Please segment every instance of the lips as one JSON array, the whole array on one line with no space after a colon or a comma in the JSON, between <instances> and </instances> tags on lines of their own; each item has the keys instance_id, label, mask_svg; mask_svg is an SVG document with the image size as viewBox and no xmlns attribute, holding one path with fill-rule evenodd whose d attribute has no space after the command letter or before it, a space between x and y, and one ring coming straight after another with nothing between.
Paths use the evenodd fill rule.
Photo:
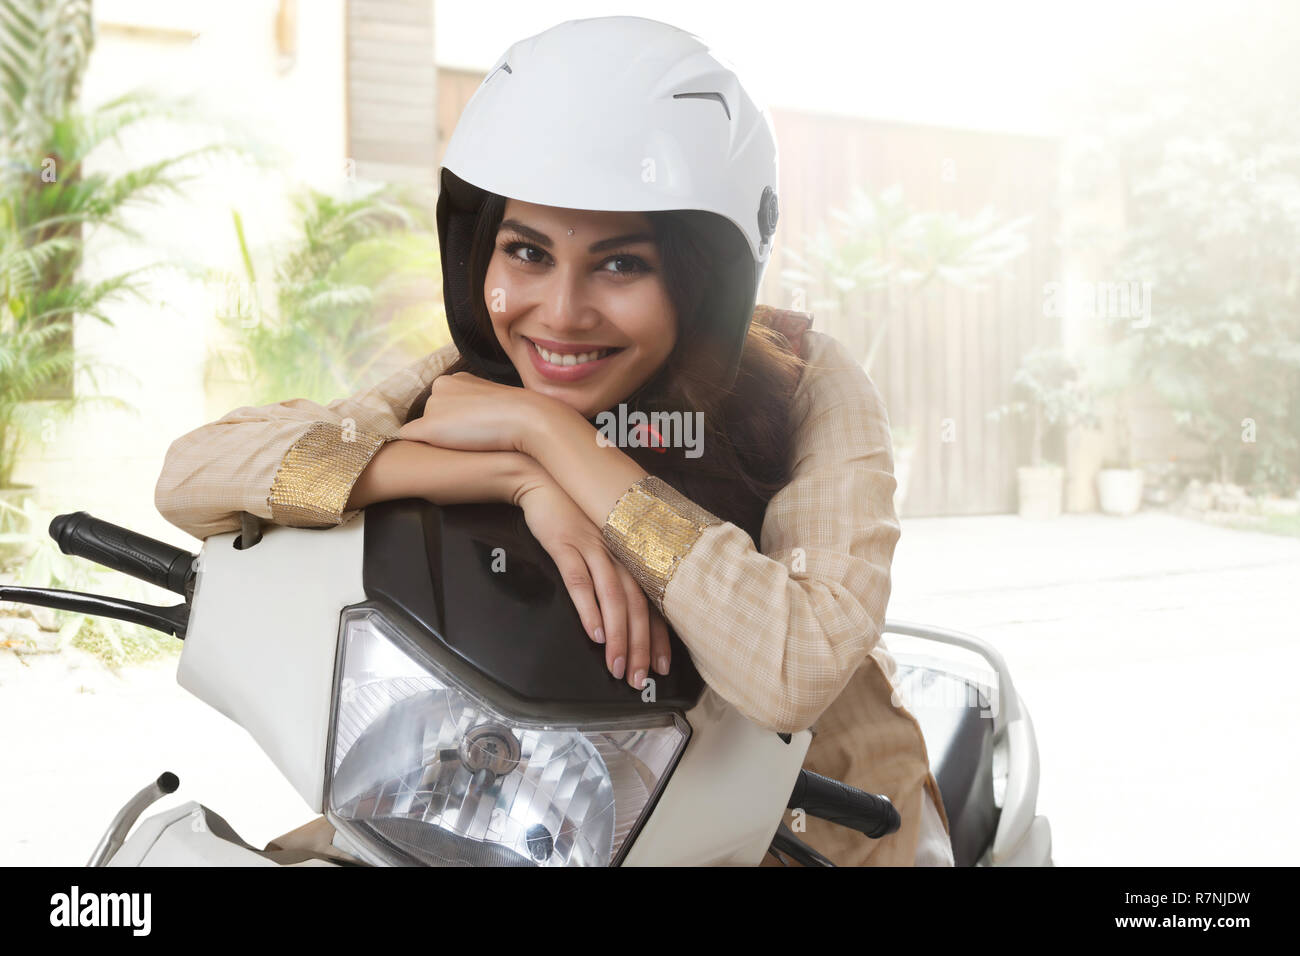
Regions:
<instances>
[{"instance_id":1,"label":"lips","mask_svg":"<svg viewBox=\"0 0 1300 956\"><path fill-rule=\"evenodd\" d=\"M559 382L572 382L586 377L605 367L613 356L621 352L622 348L610 348L593 345L564 343L548 343L544 340L537 341L524 337L528 344L528 352L535 369L546 378Z\"/></svg>"},{"instance_id":2,"label":"lips","mask_svg":"<svg viewBox=\"0 0 1300 956\"><path fill-rule=\"evenodd\" d=\"M552 352L564 354L618 349L619 347L601 343L576 343L553 341L535 337L524 336L525 339Z\"/></svg>"},{"instance_id":3,"label":"lips","mask_svg":"<svg viewBox=\"0 0 1300 956\"><path fill-rule=\"evenodd\" d=\"M603 358L612 353L612 349L596 349L579 352L564 352L548 349L537 343L533 343L539 354L549 363L566 367L583 364Z\"/></svg>"}]
</instances>

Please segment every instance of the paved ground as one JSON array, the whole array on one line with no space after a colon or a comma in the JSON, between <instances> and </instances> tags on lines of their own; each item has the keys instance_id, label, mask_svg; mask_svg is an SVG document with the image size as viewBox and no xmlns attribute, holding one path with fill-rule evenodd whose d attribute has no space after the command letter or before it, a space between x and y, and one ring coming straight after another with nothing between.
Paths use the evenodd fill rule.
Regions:
<instances>
[{"instance_id":1,"label":"paved ground","mask_svg":"<svg viewBox=\"0 0 1300 956\"><path fill-rule=\"evenodd\" d=\"M1300 539L1231 530L1155 513L1126 519L1074 514L1043 525L1006 516L906 521L895 559L890 617L952 627L986 638L1001 650L1034 719L1041 756L1040 811L1051 819L1058 864L1292 865L1300 854L1300 836L1287 821L1300 776L1295 678L1300 672Z\"/></svg>"},{"instance_id":2,"label":"paved ground","mask_svg":"<svg viewBox=\"0 0 1300 956\"><path fill-rule=\"evenodd\" d=\"M181 789L154 806L160 808L196 800L222 814L246 840L258 846L314 816L244 730L182 689L175 683L175 662L124 670L125 680L114 677L92 658L77 653L26 658L31 667L23 668L11 653L0 653L0 827L0 864L83 865L118 809L134 793L167 769L180 776Z\"/></svg>"},{"instance_id":3,"label":"paved ground","mask_svg":"<svg viewBox=\"0 0 1300 956\"><path fill-rule=\"evenodd\" d=\"M1042 758L1040 809L1052 822L1058 864L1291 864L1300 854L1300 838L1284 820L1300 777L1294 734L1298 707L1291 683L1299 672L1300 540L1209 526L1155 513L1129 519L1069 515L1049 523L1030 523L1012 516L907 520L896 556L890 617L953 627L987 638L1003 651L1035 720ZM174 663L130 669L122 680L77 654L19 659L0 651L0 864L81 864L122 802L165 768L179 774L183 787L159 807L196 799L222 813L246 839L258 846L310 817L305 805L244 732L174 684Z\"/></svg>"}]
</instances>

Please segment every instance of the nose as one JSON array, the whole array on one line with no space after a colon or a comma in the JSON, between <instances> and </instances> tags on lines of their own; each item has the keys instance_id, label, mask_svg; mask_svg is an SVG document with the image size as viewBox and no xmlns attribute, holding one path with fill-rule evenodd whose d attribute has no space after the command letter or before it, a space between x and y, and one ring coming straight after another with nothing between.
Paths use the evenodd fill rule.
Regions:
<instances>
[{"instance_id":1,"label":"nose","mask_svg":"<svg viewBox=\"0 0 1300 956\"><path fill-rule=\"evenodd\" d=\"M603 320L587 293L584 276L580 268L560 267L554 269L546 281L546 288L542 291L540 317L541 324L559 340L575 337L597 328Z\"/></svg>"}]
</instances>

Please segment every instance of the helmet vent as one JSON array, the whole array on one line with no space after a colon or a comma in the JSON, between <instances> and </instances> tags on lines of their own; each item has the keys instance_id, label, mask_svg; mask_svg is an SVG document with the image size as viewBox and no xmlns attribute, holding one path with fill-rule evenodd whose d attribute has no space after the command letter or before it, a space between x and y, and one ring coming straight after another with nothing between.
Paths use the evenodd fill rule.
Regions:
<instances>
[{"instance_id":1,"label":"helmet vent","mask_svg":"<svg viewBox=\"0 0 1300 956\"><path fill-rule=\"evenodd\" d=\"M723 95L719 92L703 92L681 93L674 94L674 99L686 98L709 99L715 99L723 108L729 121L731 119L731 115L728 103Z\"/></svg>"}]
</instances>

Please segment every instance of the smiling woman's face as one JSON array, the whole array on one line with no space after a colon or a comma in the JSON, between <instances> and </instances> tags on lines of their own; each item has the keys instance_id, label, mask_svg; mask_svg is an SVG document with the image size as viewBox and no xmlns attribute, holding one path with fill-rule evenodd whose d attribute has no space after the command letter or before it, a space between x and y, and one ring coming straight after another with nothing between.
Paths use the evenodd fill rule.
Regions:
<instances>
[{"instance_id":1,"label":"smiling woman's face","mask_svg":"<svg viewBox=\"0 0 1300 956\"><path fill-rule=\"evenodd\" d=\"M506 206L484 282L485 300L497 339L515 367L525 387L553 396L590 418L620 402L652 377L669 355L676 341L676 316L664 280L662 262L648 217L641 213L578 210L532 204L509 199Z\"/></svg>"}]
</instances>

